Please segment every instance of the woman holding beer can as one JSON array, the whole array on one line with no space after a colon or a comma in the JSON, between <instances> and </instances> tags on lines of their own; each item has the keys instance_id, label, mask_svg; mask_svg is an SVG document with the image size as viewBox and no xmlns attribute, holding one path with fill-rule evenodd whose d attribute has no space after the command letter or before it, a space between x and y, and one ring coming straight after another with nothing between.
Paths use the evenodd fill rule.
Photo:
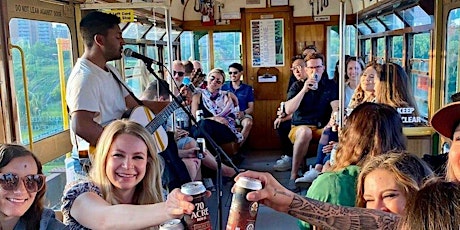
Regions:
<instances>
[{"instance_id":1,"label":"woman holding beer can","mask_svg":"<svg viewBox=\"0 0 460 230\"><path fill-rule=\"evenodd\" d=\"M152 136L145 128L133 121L119 121L113 122L104 129L97 146L93 165L89 174L88 180L78 182L64 192L62 209L65 223L72 229L143 229L157 226L170 219L181 218L184 213L191 213L194 208L191 197L181 193L179 189L175 189L168 195L167 200L163 201L161 182L162 163L154 147Z\"/></svg>"}]
</instances>

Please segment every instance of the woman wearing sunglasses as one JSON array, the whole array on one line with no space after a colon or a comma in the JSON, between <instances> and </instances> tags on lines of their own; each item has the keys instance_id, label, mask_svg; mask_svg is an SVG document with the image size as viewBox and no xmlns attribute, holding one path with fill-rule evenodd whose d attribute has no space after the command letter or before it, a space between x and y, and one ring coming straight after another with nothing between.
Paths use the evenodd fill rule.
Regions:
<instances>
[{"instance_id":1,"label":"woman wearing sunglasses","mask_svg":"<svg viewBox=\"0 0 460 230\"><path fill-rule=\"evenodd\" d=\"M201 90L200 93L193 95L191 109L196 119L196 111L201 110L205 119L199 120L198 125L210 135L214 140L219 145L236 141L239 143L243 140L243 136L236 128L235 120L238 109L238 99L233 93L221 90L225 77L225 73L220 69L213 69L208 73L206 89ZM192 133L195 138L200 137L204 137L200 129L192 126Z\"/></svg>"},{"instance_id":2,"label":"woman wearing sunglasses","mask_svg":"<svg viewBox=\"0 0 460 230\"><path fill-rule=\"evenodd\" d=\"M55 219L53 210L44 208L44 198L46 187L46 182L45 177L42 173L42 165L36 156L31 152L25 148L19 145L9 144L0 144L0 229L4 230L41 229L39 230L54 229L64 229L65 225Z\"/></svg>"},{"instance_id":3,"label":"woman wearing sunglasses","mask_svg":"<svg viewBox=\"0 0 460 230\"><path fill-rule=\"evenodd\" d=\"M143 127L136 122L124 120L117 120L108 125L104 130L98 142L93 165L89 173L89 180L76 183L64 193L62 209L65 223L72 229L139 229L154 228L167 220L179 218L185 213L191 213L194 207L190 202L193 197L182 194L179 189L173 190L168 196L167 200L163 202L161 177L162 167L160 160L153 144L152 135Z\"/></svg>"}]
</instances>

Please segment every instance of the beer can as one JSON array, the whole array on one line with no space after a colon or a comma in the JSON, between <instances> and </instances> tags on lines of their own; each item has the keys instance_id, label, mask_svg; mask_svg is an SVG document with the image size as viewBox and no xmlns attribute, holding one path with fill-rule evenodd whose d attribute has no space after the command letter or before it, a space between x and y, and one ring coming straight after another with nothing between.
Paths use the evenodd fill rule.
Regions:
<instances>
[{"instance_id":1,"label":"beer can","mask_svg":"<svg viewBox=\"0 0 460 230\"><path fill-rule=\"evenodd\" d=\"M255 223L259 206L258 202L251 202L246 199L246 195L250 192L255 191L262 189L262 184L260 180L255 179L247 177L240 177L235 185L235 193L233 194L232 201L228 218L226 229L228 230L251 229L255 229Z\"/></svg>"},{"instance_id":2,"label":"beer can","mask_svg":"<svg viewBox=\"0 0 460 230\"><path fill-rule=\"evenodd\" d=\"M195 207L191 215L184 215L184 220L186 224L186 230L210 230L212 229L209 212L208 208L205 202L205 195L206 189L204 185L201 181L194 181L181 185L181 192L187 195L191 195L193 198L192 204L193 203Z\"/></svg>"},{"instance_id":3,"label":"beer can","mask_svg":"<svg viewBox=\"0 0 460 230\"><path fill-rule=\"evenodd\" d=\"M335 111L333 114L334 125L332 125L332 130L333 132L337 132L338 131L337 127L338 129L338 111Z\"/></svg>"},{"instance_id":4,"label":"beer can","mask_svg":"<svg viewBox=\"0 0 460 230\"><path fill-rule=\"evenodd\" d=\"M167 221L160 225L159 230L184 230L184 228L183 224L182 224L180 219L173 219L168 221Z\"/></svg>"},{"instance_id":5,"label":"beer can","mask_svg":"<svg viewBox=\"0 0 460 230\"><path fill-rule=\"evenodd\" d=\"M283 100L280 104L280 110L282 114L286 114L285 106L285 102Z\"/></svg>"},{"instance_id":6,"label":"beer can","mask_svg":"<svg viewBox=\"0 0 460 230\"><path fill-rule=\"evenodd\" d=\"M316 83L315 83L309 87L311 88L309 89L316 90L318 89L318 82L320 79L317 73L314 73L316 74L312 77L315 79Z\"/></svg>"},{"instance_id":7,"label":"beer can","mask_svg":"<svg viewBox=\"0 0 460 230\"><path fill-rule=\"evenodd\" d=\"M205 139L203 138L197 138L197 140L196 141L199 148L199 150L196 150L196 155L198 159L203 159L204 157L204 152L206 148L205 145Z\"/></svg>"},{"instance_id":8,"label":"beer can","mask_svg":"<svg viewBox=\"0 0 460 230\"><path fill-rule=\"evenodd\" d=\"M198 122L203 119L203 110L197 110L196 113L196 121Z\"/></svg>"}]
</instances>

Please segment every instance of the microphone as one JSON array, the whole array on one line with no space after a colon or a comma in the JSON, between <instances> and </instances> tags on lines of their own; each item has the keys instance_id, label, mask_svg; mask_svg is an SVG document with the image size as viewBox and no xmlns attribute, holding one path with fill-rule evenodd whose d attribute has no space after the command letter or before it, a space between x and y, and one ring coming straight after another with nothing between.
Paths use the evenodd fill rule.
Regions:
<instances>
[{"instance_id":1,"label":"microphone","mask_svg":"<svg viewBox=\"0 0 460 230\"><path fill-rule=\"evenodd\" d=\"M162 63L157 61L143 55L136 52L135 52L129 48L125 48L123 53L124 53L125 56L130 57L136 58L142 60L144 63L160 65L161 66L164 64Z\"/></svg>"}]
</instances>

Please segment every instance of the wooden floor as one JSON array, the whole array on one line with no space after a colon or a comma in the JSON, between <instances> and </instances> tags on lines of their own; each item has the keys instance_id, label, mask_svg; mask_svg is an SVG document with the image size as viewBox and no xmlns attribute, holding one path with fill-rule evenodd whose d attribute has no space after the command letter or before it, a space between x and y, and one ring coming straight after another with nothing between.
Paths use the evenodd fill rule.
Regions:
<instances>
[{"instance_id":1,"label":"wooden floor","mask_svg":"<svg viewBox=\"0 0 460 230\"><path fill-rule=\"evenodd\" d=\"M267 150L269 151L247 151L243 155L245 158L239 167L242 169L270 172L279 181L286 186L289 180L290 172L276 172L273 170L273 166L276 161L281 155L280 151ZM255 229L267 230L284 229L298 229L297 224L297 219L294 218L286 214L277 212L269 208L262 205L259 209ZM211 215L211 219L213 224L213 229L225 229L226 224L231 203L232 195L230 191L233 184L233 182L228 182L224 184L222 191L222 228L217 227L218 212L217 211L217 195L215 191L207 202ZM301 194L305 194L306 191L301 191Z\"/></svg>"}]
</instances>

